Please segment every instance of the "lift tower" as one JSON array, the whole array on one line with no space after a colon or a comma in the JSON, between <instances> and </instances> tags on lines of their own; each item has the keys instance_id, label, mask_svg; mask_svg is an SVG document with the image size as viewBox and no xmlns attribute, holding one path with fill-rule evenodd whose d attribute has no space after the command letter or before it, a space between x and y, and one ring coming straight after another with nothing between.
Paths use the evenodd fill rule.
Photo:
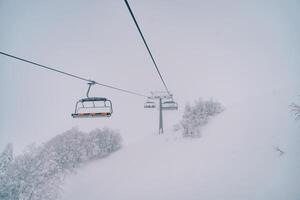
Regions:
<instances>
[{"instance_id":1,"label":"lift tower","mask_svg":"<svg viewBox=\"0 0 300 200\"><path fill-rule=\"evenodd\" d=\"M159 134L163 134L163 111L166 110L176 110L178 109L178 105L173 99L173 95L167 92L163 92L159 91L160 92L151 92L152 96L148 98L144 105L144 108L154 108L156 107L155 100L158 100L159 106L158 104L159 116Z\"/></svg>"}]
</instances>

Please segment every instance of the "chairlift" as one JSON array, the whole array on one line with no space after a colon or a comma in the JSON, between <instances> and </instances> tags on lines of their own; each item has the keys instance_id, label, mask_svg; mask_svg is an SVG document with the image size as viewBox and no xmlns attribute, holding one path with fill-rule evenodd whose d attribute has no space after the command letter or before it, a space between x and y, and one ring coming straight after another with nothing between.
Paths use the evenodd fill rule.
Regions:
<instances>
[{"instance_id":1,"label":"chairlift","mask_svg":"<svg viewBox=\"0 0 300 200\"><path fill-rule=\"evenodd\" d=\"M156 106L155 102L149 98L148 99L144 104L144 108L155 108Z\"/></svg>"},{"instance_id":2,"label":"chairlift","mask_svg":"<svg viewBox=\"0 0 300 200\"><path fill-rule=\"evenodd\" d=\"M89 97L89 93L91 86L95 84L95 83L96 82L92 81L88 83L89 85L87 93L87 98L83 98L77 101L77 102L75 106L75 112L71 114L73 118L92 118L105 117L109 117L112 115L113 111L112 106L112 102L106 98L102 97Z\"/></svg>"},{"instance_id":3,"label":"chairlift","mask_svg":"<svg viewBox=\"0 0 300 200\"><path fill-rule=\"evenodd\" d=\"M162 109L165 110L178 110L178 105L172 98L171 100L167 100L162 103Z\"/></svg>"}]
</instances>

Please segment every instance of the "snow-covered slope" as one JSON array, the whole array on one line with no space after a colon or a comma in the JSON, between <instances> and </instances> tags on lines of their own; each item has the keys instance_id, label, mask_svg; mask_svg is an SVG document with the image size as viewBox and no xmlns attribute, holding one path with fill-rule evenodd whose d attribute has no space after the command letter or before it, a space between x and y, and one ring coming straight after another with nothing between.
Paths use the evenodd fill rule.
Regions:
<instances>
[{"instance_id":1,"label":"snow-covered slope","mask_svg":"<svg viewBox=\"0 0 300 200\"><path fill-rule=\"evenodd\" d=\"M300 169L299 148L296 146L300 143L299 123L294 122L288 110L289 101L287 96L274 94L267 98L249 98L248 102L238 103L233 106L228 106L224 112L210 122L203 130L203 136L198 139L183 138L177 133L169 131L162 136L152 134L138 142L124 146L121 150L104 159L92 163L78 170L77 174L67 179L61 199L66 200L80 200L84 199L95 200L103 199L110 200L136 200L140 199L147 200L197 200L201 199L212 200L238 200L253 199L257 200L294 199L300 198ZM273 149L278 146L286 153L280 157L278 152Z\"/></svg>"}]
</instances>

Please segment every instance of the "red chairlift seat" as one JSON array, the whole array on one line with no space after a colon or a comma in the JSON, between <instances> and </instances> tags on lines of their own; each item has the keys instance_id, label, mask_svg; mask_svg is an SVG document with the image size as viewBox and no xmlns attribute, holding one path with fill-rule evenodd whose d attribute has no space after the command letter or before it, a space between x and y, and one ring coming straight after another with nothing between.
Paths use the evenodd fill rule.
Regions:
<instances>
[{"instance_id":1,"label":"red chairlift seat","mask_svg":"<svg viewBox=\"0 0 300 200\"><path fill-rule=\"evenodd\" d=\"M73 113L72 116L74 118L90 118L105 117L110 117L111 115L111 113L103 112L101 113Z\"/></svg>"}]
</instances>

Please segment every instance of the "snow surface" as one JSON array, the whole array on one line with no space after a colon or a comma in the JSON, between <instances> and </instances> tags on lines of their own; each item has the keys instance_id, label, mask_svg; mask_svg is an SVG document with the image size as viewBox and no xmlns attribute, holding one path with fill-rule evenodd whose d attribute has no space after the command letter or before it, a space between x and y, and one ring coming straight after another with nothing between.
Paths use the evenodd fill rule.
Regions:
<instances>
[{"instance_id":1,"label":"snow surface","mask_svg":"<svg viewBox=\"0 0 300 200\"><path fill-rule=\"evenodd\" d=\"M169 130L166 134L160 136L152 134L135 143L128 144L117 152L106 158L94 162L79 169L77 174L68 178L65 185L61 200L80 200L84 199L95 200L103 199L108 200L136 200L140 199L147 200L197 200L201 199L210 200L244 200L248 199L265 200L300 199L300 166L299 147L300 137L299 133L300 127L293 119L288 108L290 96L276 92L268 97L264 96L249 98L247 102L235 102L234 106L226 106L226 110L210 122L203 130L202 137L196 139L182 138L180 134ZM286 153L281 156L273 149L278 146ZM143 132L148 130L137 130L136 134Z\"/></svg>"}]
</instances>

